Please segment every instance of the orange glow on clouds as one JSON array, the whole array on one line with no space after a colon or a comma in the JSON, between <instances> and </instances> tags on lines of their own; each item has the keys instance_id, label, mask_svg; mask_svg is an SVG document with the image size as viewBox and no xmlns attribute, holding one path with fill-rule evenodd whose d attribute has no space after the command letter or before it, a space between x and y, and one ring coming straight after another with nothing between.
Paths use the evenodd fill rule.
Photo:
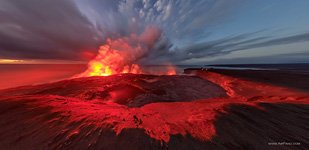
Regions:
<instances>
[{"instance_id":1,"label":"orange glow on clouds","mask_svg":"<svg viewBox=\"0 0 309 150\"><path fill-rule=\"evenodd\" d=\"M0 64L84 64L86 63L82 61L78 61L62 60L55 60L43 59L45 60L41 59L0 59Z\"/></svg>"},{"instance_id":2,"label":"orange glow on clouds","mask_svg":"<svg viewBox=\"0 0 309 150\"><path fill-rule=\"evenodd\" d=\"M141 74L146 74L149 72L144 71L139 65L134 62L137 60L147 52L146 48L141 44L137 42L135 45L130 43L130 41L132 38L138 42L140 37L133 35L129 38L122 38L114 40L110 39L107 40L106 44L101 46L96 57L88 63L88 69L84 72L76 76L77 77L100 76L107 76L111 75L124 73ZM151 74L157 74L176 75L176 69L170 65L165 68L165 72L160 71L156 72L151 72Z\"/></svg>"},{"instance_id":3,"label":"orange glow on clouds","mask_svg":"<svg viewBox=\"0 0 309 150\"><path fill-rule=\"evenodd\" d=\"M128 60L129 55L128 52L115 49L111 46L115 43L119 45L117 46L123 47L126 49L134 49L129 44L121 40L115 41L113 41L109 39L106 44L100 47L98 54L95 58L88 63L88 68L85 72L80 75L83 76L107 76L115 74L124 73L133 73L135 74L142 73L141 69L140 69L139 65L135 64L129 64Z\"/></svg>"},{"instance_id":4,"label":"orange glow on clouds","mask_svg":"<svg viewBox=\"0 0 309 150\"><path fill-rule=\"evenodd\" d=\"M0 64L21 64L25 61L24 60L10 59L0 59Z\"/></svg>"}]
</instances>

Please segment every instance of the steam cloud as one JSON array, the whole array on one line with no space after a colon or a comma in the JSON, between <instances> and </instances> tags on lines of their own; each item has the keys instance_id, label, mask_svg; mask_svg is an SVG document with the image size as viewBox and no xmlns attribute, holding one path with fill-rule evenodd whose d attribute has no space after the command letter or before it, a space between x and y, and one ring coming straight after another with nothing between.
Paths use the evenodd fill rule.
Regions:
<instances>
[{"instance_id":1,"label":"steam cloud","mask_svg":"<svg viewBox=\"0 0 309 150\"><path fill-rule=\"evenodd\" d=\"M134 34L134 33L127 37L123 37L115 39L107 39L106 43L100 47L99 51L96 57L88 63L88 69L81 74L77 75L77 77L98 76L105 76L122 73L146 73L139 67L141 66L137 64L140 59L145 58L150 51L160 38L162 32L157 28L153 26L147 26L144 31L140 35ZM164 74L172 75L176 73L173 67L166 67L167 71ZM156 72L158 74L162 74L160 73Z\"/></svg>"}]
</instances>

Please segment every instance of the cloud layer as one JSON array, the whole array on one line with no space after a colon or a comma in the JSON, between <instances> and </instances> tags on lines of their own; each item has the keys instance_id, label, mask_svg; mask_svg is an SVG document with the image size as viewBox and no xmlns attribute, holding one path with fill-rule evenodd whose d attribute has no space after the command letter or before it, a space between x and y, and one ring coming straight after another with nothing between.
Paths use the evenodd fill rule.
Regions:
<instances>
[{"instance_id":1,"label":"cloud layer","mask_svg":"<svg viewBox=\"0 0 309 150\"><path fill-rule=\"evenodd\" d=\"M254 6L249 5L249 3L242 0L203 0L199 1L181 0L95 0L91 1L75 0L2 0L0 4L0 59L50 59L73 60L86 60L96 55L99 46L105 43L108 38L117 39L125 37L129 37L133 34L139 35L146 30L150 26L157 28L158 38L151 46L150 50L139 59L137 63L149 64L168 63L183 64L189 64L194 62L193 59L207 59L230 54L235 52L244 51L257 48L270 48L279 45L285 45L297 43L301 43L309 41L309 32L298 32L286 34L273 34L272 29L268 29L255 27L246 27L248 30L237 29L238 32L233 33L229 28L238 28L247 22L238 21L243 12L250 14L251 9L258 11ZM146 41L149 35L145 35L143 42L146 44L152 41ZM250 11L245 9L250 7ZM252 12L251 16L255 16Z\"/></svg>"},{"instance_id":2,"label":"cloud layer","mask_svg":"<svg viewBox=\"0 0 309 150\"><path fill-rule=\"evenodd\" d=\"M98 46L100 37L86 17L82 15L73 2L70 1L56 0L51 1L47 0L2 0L0 3L0 14L1 18L0 31L0 56L6 58L12 58L49 59L80 59L81 51L94 49Z\"/></svg>"}]
</instances>

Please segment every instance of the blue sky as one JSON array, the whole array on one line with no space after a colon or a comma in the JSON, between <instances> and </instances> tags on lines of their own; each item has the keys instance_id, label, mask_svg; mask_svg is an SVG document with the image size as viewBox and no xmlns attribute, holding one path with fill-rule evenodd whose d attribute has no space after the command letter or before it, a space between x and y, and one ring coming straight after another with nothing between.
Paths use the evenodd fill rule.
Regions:
<instances>
[{"instance_id":1,"label":"blue sky","mask_svg":"<svg viewBox=\"0 0 309 150\"><path fill-rule=\"evenodd\" d=\"M1 0L0 5L0 59L65 60L88 61L80 56L85 51L95 54L99 45L103 44L107 38L118 38L127 37L131 34L141 34L148 26L154 26L159 29L161 37L151 49L148 55L136 61L141 63L156 64L163 62L178 64L202 64L225 63L284 63L309 62L309 1L305 0L190 0L93 0L86 1L82 0L69 0L65 1L59 0L50 1L46 0Z\"/></svg>"}]
</instances>

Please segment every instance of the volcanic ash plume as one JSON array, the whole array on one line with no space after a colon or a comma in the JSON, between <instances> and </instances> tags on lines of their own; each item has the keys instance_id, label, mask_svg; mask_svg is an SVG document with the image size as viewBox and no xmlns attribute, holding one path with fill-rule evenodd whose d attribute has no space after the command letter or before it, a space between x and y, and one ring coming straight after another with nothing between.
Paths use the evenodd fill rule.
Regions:
<instances>
[{"instance_id":1,"label":"volcanic ash plume","mask_svg":"<svg viewBox=\"0 0 309 150\"><path fill-rule=\"evenodd\" d=\"M126 37L115 39L107 39L106 43L101 46L96 57L88 63L88 69L84 72L76 76L78 77L99 76L105 76L122 73L130 73L137 74L144 73L140 66L136 62L147 55L154 45L159 39L161 35L161 31L156 27L148 26L143 33L139 34L141 35L132 34L128 37ZM176 73L173 67L169 66L165 74L171 75Z\"/></svg>"}]
</instances>

